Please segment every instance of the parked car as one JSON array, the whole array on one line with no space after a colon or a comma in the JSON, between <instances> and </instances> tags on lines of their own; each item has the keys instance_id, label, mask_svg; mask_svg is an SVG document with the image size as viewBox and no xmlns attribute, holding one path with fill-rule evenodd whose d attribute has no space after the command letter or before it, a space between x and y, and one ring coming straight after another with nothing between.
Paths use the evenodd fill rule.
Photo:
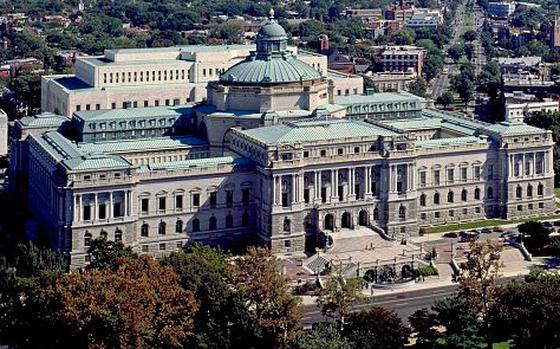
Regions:
<instances>
[{"instance_id":1,"label":"parked car","mask_svg":"<svg viewBox=\"0 0 560 349\"><path fill-rule=\"evenodd\" d=\"M493 231L498 233L502 233L504 232L504 228L503 228L499 226L495 226L494 228L493 226Z\"/></svg>"},{"instance_id":2,"label":"parked car","mask_svg":"<svg viewBox=\"0 0 560 349\"><path fill-rule=\"evenodd\" d=\"M493 229L491 228L484 228L480 231L482 232L480 233L489 234L493 232Z\"/></svg>"},{"instance_id":3,"label":"parked car","mask_svg":"<svg viewBox=\"0 0 560 349\"><path fill-rule=\"evenodd\" d=\"M462 232L460 241L462 242L466 242L475 241L479 238L479 234L476 232L470 231L468 232Z\"/></svg>"},{"instance_id":4,"label":"parked car","mask_svg":"<svg viewBox=\"0 0 560 349\"><path fill-rule=\"evenodd\" d=\"M543 226L549 228L553 227L553 226L552 222L548 221L544 221L546 222L542 222Z\"/></svg>"},{"instance_id":5,"label":"parked car","mask_svg":"<svg viewBox=\"0 0 560 349\"><path fill-rule=\"evenodd\" d=\"M457 238L458 236L459 235L455 232L448 232L444 234L443 233L443 237L448 238Z\"/></svg>"}]
</instances>

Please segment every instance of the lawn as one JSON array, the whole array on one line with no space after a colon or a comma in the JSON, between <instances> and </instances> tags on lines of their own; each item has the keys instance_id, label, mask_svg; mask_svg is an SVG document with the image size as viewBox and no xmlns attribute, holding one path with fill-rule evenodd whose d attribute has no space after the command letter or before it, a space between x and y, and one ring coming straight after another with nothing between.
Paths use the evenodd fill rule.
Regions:
<instances>
[{"instance_id":1,"label":"lawn","mask_svg":"<svg viewBox=\"0 0 560 349\"><path fill-rule=\"evenodd\" d=\"M560 219L560 215L550 215L546 216L536 217L522 219L512 220L491 219L475 221L463 223L442 225L436 226L427 227L425 232L429 234L434 233L441 233L450 231L463 230L474 229L486 227L490 227L513 224L519 223L523 223L528 221L537 220L556 219Z\"/></svg>"},{"instance_id":2,"label":"lawn","mask_svg":"<svg viewBox=\"0 0 560 349\"><path fill-rule=\"evenodd\" d=\"M554 189L556 197L559 198L560 198L560 188L556 188Z\"/></svg>"},{"instance_id":3,"label":"lawn","mask_svg":"<svg viewBox=\"0 0 560 349\"><path fill-rule=\"evenodd\" d=\"M508 342L502 342L498 343L494 343L493 345L493 349L509 349L510 347L510 343Z\"/></svg>"}]
</instances>

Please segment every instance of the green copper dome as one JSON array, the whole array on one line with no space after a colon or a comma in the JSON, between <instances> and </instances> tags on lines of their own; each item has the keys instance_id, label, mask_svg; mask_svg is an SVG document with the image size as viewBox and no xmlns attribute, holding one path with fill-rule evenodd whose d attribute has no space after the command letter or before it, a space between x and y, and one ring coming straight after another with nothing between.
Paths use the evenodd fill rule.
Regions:
<instances>
[{"instance_id":1,"label":"green copper dome","mask_svg":"<svg viewBox=\"0 0 560 349\"><path fill-rule=\"evenodd\" d=\"M220 81L225 84L259 85L264 84L269 85L274 84L298 82L320 78L321 74L316 70L307 64L297 59L294 54L287 50L287 35L285 31L274 19L272 10L269 21L260 29L256 39L256 43L257 49L243 61L235 65L229 69L220 76Z\"/></svg>"}]
</instances>

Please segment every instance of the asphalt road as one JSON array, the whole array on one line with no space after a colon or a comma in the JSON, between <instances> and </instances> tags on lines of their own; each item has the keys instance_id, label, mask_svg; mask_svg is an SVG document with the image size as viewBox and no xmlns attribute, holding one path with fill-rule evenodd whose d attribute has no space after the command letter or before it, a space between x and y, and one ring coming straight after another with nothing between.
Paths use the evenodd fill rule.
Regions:
<instances>
[{"instance_id":1,"label":"asphalt road","mask_svg":"<svg viewBox=\"0 0 560 349\"><path fill-rule=\"evenodd\" d=\"M404 321L408 321L408 317L418 309L427 308L431 307L435 301L454 295L459 285L453 284L435 288L406 291L402 292L376 296L370 298L370 302L357 304L353 308L354 311L365 309L373 305L381 306L387 309L394 310ZM314 323L322 321L329 321L329 318L324 317L320 312L320 308L315 305L309 305L304 307L303 325L307 328ZM500 283L505 283L517 277L508 277L500 279Z\"/></svg>"}]
</instances>

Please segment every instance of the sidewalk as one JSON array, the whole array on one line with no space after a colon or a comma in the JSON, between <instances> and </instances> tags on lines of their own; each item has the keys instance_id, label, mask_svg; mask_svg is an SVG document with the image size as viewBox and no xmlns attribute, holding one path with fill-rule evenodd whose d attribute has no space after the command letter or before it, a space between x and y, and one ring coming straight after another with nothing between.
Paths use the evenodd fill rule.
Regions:
<instances>
[{"instance_id":1,"label":"sidewalk","mask_svg":"<svg viewBox=\"0 0 560 349\"><path fill-rule=\"evenodd\" d=\"M437 266L440 276L429 277L423 282L421 282L398 288L388 289L374 289L373 296L379 296L391 294L395 295L411 291L434 289L455 284L451 279L452 275L450 266L446 264L437 264ZM513 260L510 260L504 267L500 276L503 278L528 275L532 267L542 264L542 261L538 260L531 262L525 262L521 263ZM300 296L303 306L316 305L316 296ZM363 295L370 298L372 295L369 288L362 291ZM515 253L516 250L513 250L509 253Z\"/></svg>"}]
</instances>

